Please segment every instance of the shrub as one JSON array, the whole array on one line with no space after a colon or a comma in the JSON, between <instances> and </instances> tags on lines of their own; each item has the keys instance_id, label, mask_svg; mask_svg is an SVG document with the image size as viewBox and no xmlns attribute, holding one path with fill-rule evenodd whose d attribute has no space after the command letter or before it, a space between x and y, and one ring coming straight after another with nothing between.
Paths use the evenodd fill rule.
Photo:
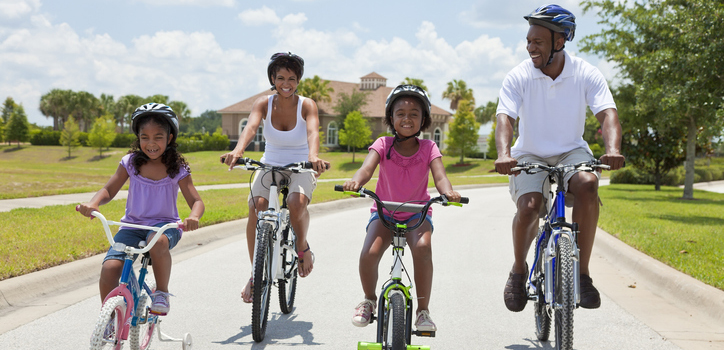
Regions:
<instances>
[{"instance_id":1,"label":"shrub","mask_svg":"<svg viewBox=\"0 0 724 350\"><path fill-rule=\"evenodd\" d=\"M84 146L84 147L89 145L88 141L89 135L89 133L85 132L81 132L79 133L79 137L78 139L82 146Z\"/></svg>"},{"instance_id":2,"label":"shrub","mask_svg":"<svg viewBox=\"0 0 724 350\"><path fill-rule=\"evenodd\" d=\"M29 142L33 145L49 145L56 146L60 144L61 131L41 130L37 132L33 131Z\"/></svg>"},{"instance_id":3,"label":"shrub","mask_svg":"<svg viewBox=\"0 0 724 350\"><path fill-rule=\"evenodd\" d=\"M111 145L111 147L127 148L130 148L133 142L136 138L135 134L129 133L120 133L115 135L115 137Z\"/></svg>"},{"instance_id":4,"label":"shrub","mask_svg":"<svg viewBox=\"0 0 724 350\"><path fill-rule=\"evenodd\" d=\"M605 154L605 148L600 145L595 143L590 145L590 148L593 154L594 158L598 159Z\"/></svg>"}]
</instances>

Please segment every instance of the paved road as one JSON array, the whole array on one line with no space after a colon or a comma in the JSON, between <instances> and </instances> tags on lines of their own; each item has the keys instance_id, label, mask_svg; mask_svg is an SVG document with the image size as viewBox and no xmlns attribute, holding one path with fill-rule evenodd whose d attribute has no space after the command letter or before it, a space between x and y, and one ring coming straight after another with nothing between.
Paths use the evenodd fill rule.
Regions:
<instances>
[{"instance_id":1,"label":"paved road","mask_svg":"<svg viewBox=\"0 0 724 350\"><path fill-rule=\"evenodd\" d=\"M243 222L239 221L200 231L213 236L212 230L225 230L229 237L206 243L198 248L175 251L171 287L173 293L171 314L164 318L163 330L174 337L190 331L196 349L290 349L309 346L319 349L353 349L360 340L374 340L375 327L357 328L350 324L351 311L362 298L357 271L357 259L368 214L367 201L360 199L355 202L365 204L338 211L324 210L312 215L310 241L316 254L315 270L309 278L300 280L296 308L291 315L282 315L274 296L266 340L258 345L252 341L250 326L250 306L241 302L239 292L250 274L249 259L238 234L228 235L228 232L240 232ZM540 343L535 339L531 304L522 313L512 313L506 310L502 301L502 290L511 262L510 223L515 209L504 187L461 190L462 194L471 197L471 204L461 208L435 208L434 260L435 274L431 311L440 330L436 338L413 338L413 343L431 345L433 349L552 349L551 343ZM597 310L578 309L575 314L575 349L681 349L721 349L724 339L722 328L693 312L690 320L683 319L676 302L658 301L657 296L647 297L645 285L629 290L620 286L632 283L625 271L620 271L603 257L595 254L591 267L602 291L602 307ZM65 294L62 302L47 296L34 303L38 308L55 303L64 304L59 309L0 335L0 349L76 349L85 347L100 306L95 283L89 284ZM153 349L180 349L179 343L160 343L155 339ZM390 259L388 254L380 264L380 275L383 279L389 271ZM645 294L643 304L627 293ZM647 308L655 310L654 321L646 319ZM7 315L6 323L23 311ZM644 317L635 312L636 307L643 310ZM413 269L408 253L406 265ZM667 313L674 319L667 324Z\"/></svg>"}]
</instances>

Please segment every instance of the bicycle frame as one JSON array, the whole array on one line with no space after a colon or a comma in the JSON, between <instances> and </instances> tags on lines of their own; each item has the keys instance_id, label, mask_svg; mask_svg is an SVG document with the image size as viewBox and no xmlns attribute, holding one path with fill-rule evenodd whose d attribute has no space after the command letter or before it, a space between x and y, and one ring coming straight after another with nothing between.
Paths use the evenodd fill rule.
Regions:
<instances>
[{"instance_id":1,"label":"bicycle frame","mask_svg":"<svg viewBox=\"0 0 724 350\"><path fill-rule=\"evenodd\" d=\"M283 232L289 224L289 211L286 202L288 192L283 179L282 184L282 199L280 208L279 196L277 193L279 187L276 180L277 171L271 170L272 182L270 188L270 195L268 199L268 205L267 210L258 213L257 220L257 228L260 227L260 223L265 222L271 224L273 228L273 234L272 238L273 246L272 272L275 280L284 278L284 274L280 267L281 251L281 240L278 236L278 232ZM296 256L296 247L289 247L295 256ZM254 252L257 248L258 240L255 240ZM253 264L256 265L257 263L255 255ZM282 220L283 217L287 220Z\"/></svg>"}]
</instances>

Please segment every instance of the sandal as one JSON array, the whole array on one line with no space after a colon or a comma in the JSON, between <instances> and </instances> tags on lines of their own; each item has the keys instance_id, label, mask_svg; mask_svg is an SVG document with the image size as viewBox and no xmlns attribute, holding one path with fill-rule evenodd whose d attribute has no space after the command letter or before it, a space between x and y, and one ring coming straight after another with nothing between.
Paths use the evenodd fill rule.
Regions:
<instances>
[{"instance_id":1,"label":"sandal","mask_svg":"<svg viewBox=\"0 0 724 350\"><path fill-rule=\"evenodd\" d=\"M304 263L304 259L303 257L306 252L310 251L312 258L312 268L315 261L315 256L313 252L311 252L310 249L309 242L306 249L302 251L299 251L297 252L298 256L298 260L299 266ZM305 277L309 275L302 276L300 272L300 277Z\"/></svg>"},{"instance_id":2,"label":"sandal","mask_svg":"<svg viewBox=\"0 0 724 350\"><path fill-rule=\"evenodd\" d=\"M249 297L248 299L244 297L244 292L246 291L246 287L242 290L241 295L242 299L244 303L252 303L253 299L253 278L254 277L250 278L248 282L249 289Z\"/></svg>"}]
</instances>

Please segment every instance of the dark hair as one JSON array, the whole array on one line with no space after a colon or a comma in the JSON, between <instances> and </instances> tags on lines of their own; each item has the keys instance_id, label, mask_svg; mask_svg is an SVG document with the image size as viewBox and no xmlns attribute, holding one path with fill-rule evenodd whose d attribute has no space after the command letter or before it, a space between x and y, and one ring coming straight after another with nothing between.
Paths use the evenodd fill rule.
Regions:
<instances>
[{"instance_id":1,"label":"dark hair","mask_svg":"<svg viewBox=\"0 0 724 350\"><path fill-rule=\"evenodd\" d=\"M395 98L390 104L390 113L385 116L384 123L390 128L394 131L394 125L392 121L394 112L394 105L400 98L405 97L409 97L415 100L418 104L421 109L422 113L422 120L420 128L420 131L423 131L428 128L431 124L431 117L429 113L427 113L424 107L424 103L426 103L422 98L411 95L405 95Z\"/></svg>"},{"instance_id":2,"label":"dark hair","mask_svg":"<svg viewBox=\"0 0 724 350\"><path fill-rule=\"evenodd\" d=\"M303 73L303 67L297 59L292 58L288 56L283 56L275 59L270 63L268 68L269 78L270 82L272 82L274 77L281 69L285 68L293 72L296 76L298 80L301 80ZM275 88L272 83L272 90L276 89Z\"/></svg>"},{"instance_id":3,"label":"dark hair","mask_svg":"<svg viewBox=\"0 0 724 350\"><path fill-rule=\"evenodd\" d=\"M161 161L166 167L169 177L174 178L180 171L181 167L185 168L189 173L191 172L188 163L182 155L177 150L178 145L174 139L167 147L161 157ZM141 150L140 144L140 140L137 136L133 142L128 153L134 155L132 161L135 170L135 174L138 175L140 171L140 167L147 163L149 159L147 155ZM155 114L151 114L138 121L138 130L148 123L152 122L162 127L166 131L167 137L171 135L170 125L166 121L163 116Z\"/></svg>"}]
</instances>

